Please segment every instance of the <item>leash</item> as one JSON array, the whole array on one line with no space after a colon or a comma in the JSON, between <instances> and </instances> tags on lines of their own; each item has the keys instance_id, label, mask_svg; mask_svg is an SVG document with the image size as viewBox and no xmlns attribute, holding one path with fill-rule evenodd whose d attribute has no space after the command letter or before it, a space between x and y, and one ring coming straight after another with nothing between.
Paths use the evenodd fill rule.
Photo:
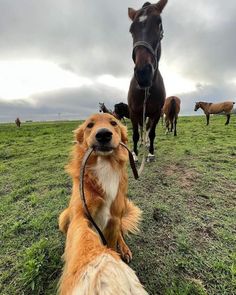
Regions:
<instances>
[{"instance_id":1,"label":"leash","mask_svg":"<svg viewBox=\"0 0 236 295\"><path fill-rule=\"evenodd\" d=\"M84 210L87 217L89 221L90 221L97 231L102 241L103 245L107 246L107 242L102 232L92 217L87 206L86 201L84 190L84 179L85 167L88 160L93 151L93 148L89 148L86 152L83 158L80 171L80 194L83 205Z\"/></svg>"},{"instance_id":2,"label":"leash","mask_svg":"<svg viewBox=\"0 0 236 295\"><path fill-rule=\"evenodd\" d=\"M80 172L80 186L79 184L80 195L85 213L88 219L97 231L101 239L104 246L108 245L107 244L107 242L102 232L94 220L89 211L86 201L86 199L84 191L84 180L85 168L88 160L93 151L93 148L89 148L86 152L82 160L82 162ZM126 148L127 152L128 150L130 165L132 169L134 176L135 179L138 179L138 174L133 157L132 153L131 152L127 146L124 143L120 142L120 146L121 145Z\"/></svg>"},{"instance_id":3,"label":"leash","mask_svg":"<svg viewBox=\"0 0 236 295\"><path fill-rule=\"evenodd\" d=\"M142 130L143 140L142 138L143 144L143 155L141 165L138 171L138 172L139 177L144 169L146 158L146 148L145 144L146 134L146 127L147 123L146 118L146 106L148 98L150 95L149 87L148 87L144 89L145 91L145 95L143 107L143 123Z\"/></svg>"},{"instance_id":4,"label":"leash","mask_svg":"<svg viewBox=\"0 0 236 295\"><path fill-rule=\"evenodd\" d=\"M139 178L139 174L136 167L132 153L126 145L122 142L120 142L120 146L121 145L126 148L126 149L128 152L130 165L135 179L138 179Z\"/></svg>"}]
</instances>

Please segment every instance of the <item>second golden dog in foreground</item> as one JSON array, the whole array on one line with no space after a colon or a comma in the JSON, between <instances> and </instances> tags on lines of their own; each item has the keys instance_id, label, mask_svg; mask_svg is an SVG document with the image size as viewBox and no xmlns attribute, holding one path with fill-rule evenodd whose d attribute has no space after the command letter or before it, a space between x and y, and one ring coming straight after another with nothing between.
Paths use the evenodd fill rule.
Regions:
<instances>
[{"instance_id":1,"label":"second golden dog in foreground","mask_svg":"<svg viewBox=\"0 0 236 295\"><path fill-rule=\"evenodd\" d=\"M77 144L74 148L71 161L67 168L73 180L73 191L69 207L62 212L59 219L60 230L67 234L66 244L64 256L65 266L60 282L60 294L147 294L133 271L119 257L117 250L123 259L129 262L132 258L132 253L122 237L129 232L135 233L138 229L138 223L142 212L127 198L127 168L128 154L125 148L119 142L127 143L127 133L125 127L110 114L95 114L86 120L75 132ZM93 218L105 236L108 248L102 245L96 230L92 227L85 214L80 196L79 187L80 170L83 158L89 147L94 149L88 161L84 177L84 189L87 205Z\"/></svg>"}]
</instances>

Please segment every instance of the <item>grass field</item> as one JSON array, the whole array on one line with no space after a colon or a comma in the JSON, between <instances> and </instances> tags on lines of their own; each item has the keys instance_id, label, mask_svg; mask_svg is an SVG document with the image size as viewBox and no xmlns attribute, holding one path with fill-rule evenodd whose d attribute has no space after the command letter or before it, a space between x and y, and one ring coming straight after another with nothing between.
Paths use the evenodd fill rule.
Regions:
<instances>
[{"instance_id":1,"label":"grass field","mask_svg":"<svg viewBox=\"0 0 236 295\"><path fill-rule=\"evenodd\" d=\"M215 116L211 118L210 126L205 126L205 117L180 117L178 127L178 137L166 136L162 126L157 127L156 162L147 164L140 180L134 180L129 168L129 196L143 211L143 220L139 235L129 237L128 242L133 252L134 256L131 266L136 272L149 293L155 295L236 295L236 117L233 115L230 126L224 126L225 118L221 116ZM57 219L60 212L67 206L71 189L71 181L64 170L73 141L72 131L79 122L58 122L54 123L26 123L18 130L13 124L0 124L0 294L5 295L26 294L56 294L56 286L62 267L61 256L63 252L65 239L58 230Z\"/></svg>"}]
</instances>

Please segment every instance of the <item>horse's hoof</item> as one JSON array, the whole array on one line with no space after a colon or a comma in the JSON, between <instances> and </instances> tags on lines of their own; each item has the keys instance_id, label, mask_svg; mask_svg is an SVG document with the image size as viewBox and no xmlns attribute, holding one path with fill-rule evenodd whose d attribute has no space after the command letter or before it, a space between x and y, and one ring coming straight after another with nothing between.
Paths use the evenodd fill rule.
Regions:
<instances>
[{"instance_id":1,"label":"horse's hoof","mask_svg":"<svg viewBox=\"0 0 236 295\"><path fill-rule=\"evenodd\" d=\"M132 152L132 155L135 163L139 162L138 161L138 158L136 154L134 153L136 152Z\"/></svg>"},{"instance_id":2,"label":"horse's hoof","mask_svg":"<svg viewBox=\"0 0 236 295\"><path fill-rule=\"evenodd\" d=\"M149 153L147 157L147 162L154 162L155 160L155 155L154 155L150 153Z\"/></svg>"}]
</instances>

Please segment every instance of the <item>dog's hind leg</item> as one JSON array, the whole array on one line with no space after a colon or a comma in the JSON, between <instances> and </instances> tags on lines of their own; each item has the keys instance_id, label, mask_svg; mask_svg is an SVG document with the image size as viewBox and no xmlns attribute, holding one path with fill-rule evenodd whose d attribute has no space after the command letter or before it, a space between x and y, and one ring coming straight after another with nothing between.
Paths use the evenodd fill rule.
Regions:
<instances>
[{"instance_id":1,"label":"dog's hind leg","mask_svg":"<svg viewBox=\"0 0 236 295\"><path fill-rule=\"evenodd\" d=\"M60 214L58 224L59 222L59 227L60 231L64 233L65 234L66 234L70 223L70 210L71 209L67 208Z\"/></svg>"}]
</instances>

